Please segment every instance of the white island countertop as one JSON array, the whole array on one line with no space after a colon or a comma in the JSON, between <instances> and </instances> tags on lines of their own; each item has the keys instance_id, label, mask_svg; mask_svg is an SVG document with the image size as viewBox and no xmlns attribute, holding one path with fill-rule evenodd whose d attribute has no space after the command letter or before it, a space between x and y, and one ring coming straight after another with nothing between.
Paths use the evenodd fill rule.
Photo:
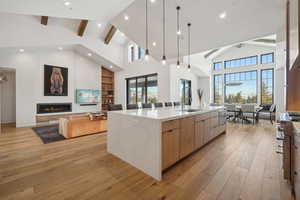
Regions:
<instances>
[{"instance_id":1,"label":"white island countertop","mask_svg":"<svg viewBox=\"0 0 300 200\"><path fill-rule=\"evenodd\" d=\"M163 108L143 109L132 110L112 111L108 112L110 113L114 113L126 115L139 117L143 118L152 119L163 121L166 121L190 116L202 114L218 110L222 110L225 108L221 106L207 106L203 108L196 107L186 106L182 109L179 105L178 107ZM192 112L188 112L189 108L194 110Z\"/></svg>"}]
</instances>

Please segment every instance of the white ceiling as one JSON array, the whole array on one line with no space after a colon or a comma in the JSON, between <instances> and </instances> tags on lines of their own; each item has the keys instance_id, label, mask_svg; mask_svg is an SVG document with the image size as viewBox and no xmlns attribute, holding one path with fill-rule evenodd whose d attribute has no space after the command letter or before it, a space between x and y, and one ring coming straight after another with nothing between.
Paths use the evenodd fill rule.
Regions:
<instances>
[{"instance_id":1,"label":"white ceiling","mask_svg":"<svg viewBox=\"0 0 300 200\"><path fill-rule=\"evenodd\" d=\"M167 38L166 45L168 58L173 58L177 56L176 41L176 6L180 5L182 9L181 16L181 24L183 35L181 42L181 55L187 55L187 23L192 22L192 53L199 53L207 50L262 37L273 34L284 28L284 22L285 18L284 11L284 1L280 0L187 0L167 0L167 15L166 19L167 23ZM114 24L131 39L142 47L145 47L145 0L137 0L115 18L112 23ZM161 59L162 51L162 0L156 0L156 3L149 3L150 43L150 54L157 59ZM226 11L227 15L226 19L220 19L219 14ZM124 21L124 15L130 16L128 21ZM151 46L153 41L157 43L156 47Z\"/></svg>"},{"instance_id":2,"label":"white ceiling","mask_svg":"<svg viewBox=\"0 0 300 200\"><path fill-rule=\"evenodd\" d=\"M19 14L23 14L43 16L48 16L64 18L85 19L94 20L98 20L107 21L119 14L122 10L129 6L134 0L78 0L0 0L0 12L5 12ZM69 6L65 6L65 1L71 2Z\"/></svg>"}]
</instances>

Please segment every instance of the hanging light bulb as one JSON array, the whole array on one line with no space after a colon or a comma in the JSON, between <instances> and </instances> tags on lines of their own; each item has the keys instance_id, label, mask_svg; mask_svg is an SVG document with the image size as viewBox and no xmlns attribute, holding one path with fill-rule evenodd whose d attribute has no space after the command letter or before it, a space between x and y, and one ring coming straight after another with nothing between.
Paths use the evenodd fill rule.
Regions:
<instances>
[{"instance_id":1,"label":"hanging light bulb","mask_svg":"<svg viewBox=\"0 0 300 200\"><path fill-rule=\"evenodd\" d=\"M180 46L179 34L177 34L177 69L181 68L180 67L180 48L179 44ZM179 16L180 7L178 6L176 7L177 13L177 33L180 32Z\"/></svg>"},{"instance_id":2,"label":"hanging light bulb","mask_svg":"<svg viewBox=\"0 0 300 200\"><path fill-rule=\"evenodd\" d=\"M166 22L165 17L166 4L165 0L163 0L163 49L162 64L165 65L166 65L166 56L165 45L166 47L165 43L166 45L165 36L165 27L166 29L165 20Z\"/></svg>"},{"instance_id":3,"label":"hanging light bulb","mask_svg":"<svg viewBox=\"0 0 300 200\"><path fill-rule=\"evenodd\" d=\"M191 69L190 61L191 49L191 33L190 35L191 31L191 23L189 23L187 24L188 28L188 71L192 70Z\"/></svg>"},{"instance_id":4,"label":"hanging light bulb","mask_svg":"<svg viewBox=\"0 0 300 200\"><path fill-rule=\"evenodd\" d=\"M146 23L146 39L145 37L146 41L146 45L145 56L145 60L148 61L149 59L149 50L148 46L149 48L148 43L149 39L148 34L148 0L145 0L146 10L145 12L146 16L145 15Z\"/></svg>"}]
</instances>

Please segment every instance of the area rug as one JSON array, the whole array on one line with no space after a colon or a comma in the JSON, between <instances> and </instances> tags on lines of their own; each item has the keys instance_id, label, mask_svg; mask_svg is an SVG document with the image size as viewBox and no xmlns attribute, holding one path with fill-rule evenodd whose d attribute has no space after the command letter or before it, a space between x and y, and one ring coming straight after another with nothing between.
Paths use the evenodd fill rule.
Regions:
<instances>
[{"instance_id":1,"label":"area rug","mask_svg":"<svg viewBox=\"0 0 300 200\"><path fill-rule=\"evenodd\" d=\"M48 126L36 127L32 128L39 137L40 137L44 144L46 144L63 140L65 140L65 137L59 134L59 126L57 125L50 125L52 126Z\"/></svg>"}]
</instances>

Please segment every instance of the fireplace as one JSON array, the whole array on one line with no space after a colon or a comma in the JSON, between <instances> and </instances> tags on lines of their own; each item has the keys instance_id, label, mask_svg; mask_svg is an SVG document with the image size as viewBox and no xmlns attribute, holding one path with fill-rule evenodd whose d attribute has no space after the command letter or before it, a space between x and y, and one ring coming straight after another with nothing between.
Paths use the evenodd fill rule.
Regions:
<instances>
[{"instance_id":1,"label":"fireplace","mask_svg":"<svg viewBox=\"0 0 300 200\"><path fill-rule=\"evenodd\" d=\"M37 114L42 114L53 113L68 112L72 112L72 103L40 103L42 104L37 104Z\"/></svg>"}]
</instances>

